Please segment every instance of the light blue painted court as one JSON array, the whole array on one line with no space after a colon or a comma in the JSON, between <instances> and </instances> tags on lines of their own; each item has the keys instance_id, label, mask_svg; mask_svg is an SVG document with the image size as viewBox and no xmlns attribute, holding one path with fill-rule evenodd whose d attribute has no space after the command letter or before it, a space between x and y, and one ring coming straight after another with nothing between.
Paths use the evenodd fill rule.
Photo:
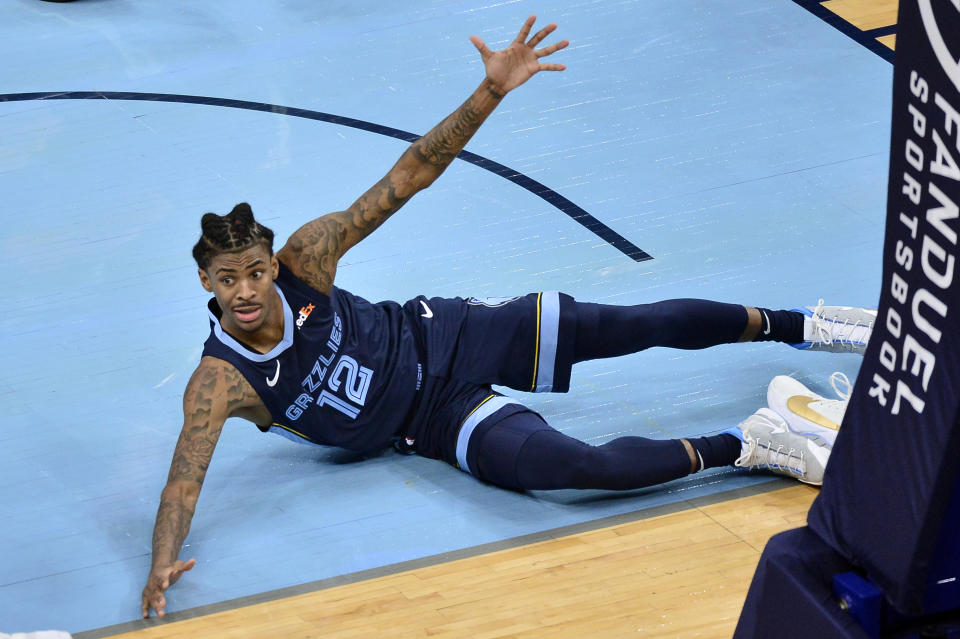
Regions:
<instances>
[{"instance_id":1,"label":"light blue painted court","mask_svg":"<svg viewBox=\"0 0 960 639\"><path fill-rule=\"evenodd\" d=\"M788 0L749 4L732 0L526 1L479 4L464 0L319 2L82 0L68 4L10 0L0 21L0 170L4 311L0 316L5 365L0 376L0 502L0 633L58 628L76 633L137 619L150 560L152 526L182 419L180 397L209 331L203 291L190 255L202 214L247 201L281 241L312 216L344 208L388 170L407 144L382 128L423 134L461 103L483 78L483 65L467 36L477 34L493 48L505 47L531 12L561 25L550 41L567 37L572 46L554 56L568 71L538 75L506 99L466 149L542 184L654 259L638 262L541 195L478 165L460 161L342 261L337 285L369 299L405 300L418 294L500 296L558 289L587 302L638 303L674 297L699 297L779 308L825 303L873 306L878 300L888 151L891 65ZM512 493L486 485L440 462L386 452L372 458L294 444L238 421L228 423L211 466L183 556L199 562L166 596L172 612L775 480L762 474L710 472L637 493ZM515 395L567 434L598 444L623 434L672 438L718 431L735 425L765 403L766 384L777 374L790 374L827 396L831 371L857 375L858 356L800 352L781 345L730 345L699 352L660 350L577 366L569 395ZM260 111L208 103L120 99L103 92L199 96L305 110L367 123L374 130L298 116L282 109ZM8 99L14 93L102 92L87 99Z\"/></svg>"}]
</instances>

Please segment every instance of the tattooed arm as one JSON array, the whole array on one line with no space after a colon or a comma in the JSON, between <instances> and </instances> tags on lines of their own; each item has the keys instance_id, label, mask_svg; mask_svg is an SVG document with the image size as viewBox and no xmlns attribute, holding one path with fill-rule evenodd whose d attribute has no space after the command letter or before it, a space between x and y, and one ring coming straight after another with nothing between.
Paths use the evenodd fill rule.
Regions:
<instances>
[{"instance_id":1,"label":"tattooed arm","mask_svg":"<svg viewBox=\"0 0 960 639\"><path fill-rule=\"evenodd\" d=\"M236 369L222 360L204 357L188 383L184 395L184 425L175 449L166 485L162 493L153 535L153 560L150 574L142 595L142 615L147 618L152 607L160 617L164 615L166 602L163 592L196 564L194 559L184 562L177 558L189 528L204 478L224 423L228 417L235 416L253 419L264 407L253 389Z\"/></svg>"},{"instance_id":2,"label":"tattooed arm","mask_svg":"<svg viewBox=\"0 0 960 639\"><path fill-rule=\"evenodd\" d=\"M433 183L453 160L507 93L522 84L540 70L561 71L564 65L542 63L538 60L567 46L567 40L539 49L534 48L556 28L555 24L548 25L526 41L536 17L530 16L509 48L492 52L480 38L471 35L471 41L480 53L486 69L485 80L462 105L428 133L410 146L386 175L344 211L329 214L311 221L296 231L278 253L278 257L296 275L318 290L329 293L335 278L337 263L344 253L380 226L415 194Z\"/></svg>"}]
</instances>

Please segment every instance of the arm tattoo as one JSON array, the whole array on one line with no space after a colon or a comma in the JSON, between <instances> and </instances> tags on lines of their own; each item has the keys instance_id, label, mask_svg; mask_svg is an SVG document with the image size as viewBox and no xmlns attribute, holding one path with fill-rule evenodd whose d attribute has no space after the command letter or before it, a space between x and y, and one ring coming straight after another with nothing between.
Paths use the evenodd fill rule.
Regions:
<instances>
[{"instance_id":1,"label":"arm tattoo","mask_svg":"<svg viewBox=\"0 0 960 639\"><path fill-rule=\"evenodd\" d=\"M300 229L290 238L285 249L289 248L291 260L286 262L296 275L320 291L328 292L333 285L338 261L345 251L374 231L409 200L413 193L405 196L398 194L398 187L395 183L396 177L392 171L382 178L347 210L318 218Z\"/></svg>"},{"instance_id":2,"label":"arm tattoo","mask_svg":"<svg viewBox=\"0 0 960 639\"><path fill-rule=\"evenodd\" d=\"M211 432L211 418L214 399L218 384L218 371L201 369L192 377L185 399L184 426L180 434L168 476L168 482L178 480L202 481L218 438L219 432Z\"/></svg>"},{"instance_id":3,"label":"arm tattoo","mask_svg":"<svg viewBox=\"0 0 960 639\"><path fill-rule=\"evenodd\" d=\"M412 193L403 196L397 195L398 187L392 174L388 174L383 178L348 210L344 220L346 239L359 241L378 227L391 215L405 204L412 197Z\"/></svg>"},{"instance_id":4,"label":"arm tattoo","mask_svg":"<svg viewBox=\"0 0 960 639\"><path fill-rule=\"evenodd\" d=\"M470 96L462 106L426 135L412 145L411 150L419 160L441 170L445 169L462 149L490 113L477 108L475 96ZM487 86L486 90L495 100L502 97Z\"/></svg>"},{"instance_id":5,"label":"arm tattoo","mask_svg":"<svg viewBox=\"0 0 960 639\"><path fill-rule=\"evenodd\" d=\"M329 291L334 279L338 257L342 254L341 247L346 238L344 230L338 228L330 214L316 219L305 225L291 236L283 250L292 259L286 262L296 275L319 290L325 292Z\"/></svg>"},{"instance_id":6,"label":"arm tattoo","mask_svg":"<svg viewBox=\"0 0 960 639\"><path fill-rule=\"evenodd\" d=\"M492 88L492 87L486 84L486 91L493 99L498 100L502 99L507 94L503 93L500 93Z\"/></svg>"},{"instance_id":7,"label":"arm tattoo","mask_svg":"<svg viewBox=\"0 0 960 639\"><path fill-rule=\"evenodd\" d=\"M184 424L172 460L168 477L168 487L173 482L190 482L200 486L203 481L225 420L235 409L251 405L251 401L258 398L249 384L234 367L219 364L207 365L202 363L188 384L184 399ZM188 532L196 503L184 498L183 494L175 491L169 494L165 490L162 496L153 535L153 551L154 561L172 562L176 557Z\"/></svg>"},{"instance_id":8,"label":"arm tattoo","mask_svg":"<svg viewBox=\"0 0 960 639\"><path fill-rule=\"evenodd\" d=\"M152 541L152 548L154 563L160 558L172 563L176 558L189 530L190 523L193 513L182 501L172 501L162 500L158 510Z\"/></svg>"},{"instance_id":9,"label":"arm tattoo","mask_svg":"<svg viewBox=\"0 0 960 639\"><path fill-rule=\"evenodd\" d=\"M336 274L337 262L345 252L379 227L417 192L432 183L456 157L503 97L485 81L460 107L407 149L390 172L365 193L345 211L330 214L313 220L295 232L279 255L286 265L299 277L320 291L330 292Z\"/></svg>"}]
</instances>

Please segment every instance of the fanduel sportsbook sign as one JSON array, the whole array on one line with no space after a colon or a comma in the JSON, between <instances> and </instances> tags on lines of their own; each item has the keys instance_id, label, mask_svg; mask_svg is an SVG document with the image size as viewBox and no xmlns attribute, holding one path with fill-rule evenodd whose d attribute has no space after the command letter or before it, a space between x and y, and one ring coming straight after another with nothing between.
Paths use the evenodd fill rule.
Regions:
<instances>
[{"instance_id":1,"label":"fanduel sportsbook sign","mask_svg":"<svg viewBox=\"0 0 960 639\"><path fill-rule=\"evenodd\" d=\"M960 0L901 0L894 74L891 150L881 295L876 325L828 468L822 492L809 515L810 526L841 553L868 571L895 605L905 611L919 611L925 580L960 463L960 282L958 275L960 214Z\"/></svg>"}]
</instances>

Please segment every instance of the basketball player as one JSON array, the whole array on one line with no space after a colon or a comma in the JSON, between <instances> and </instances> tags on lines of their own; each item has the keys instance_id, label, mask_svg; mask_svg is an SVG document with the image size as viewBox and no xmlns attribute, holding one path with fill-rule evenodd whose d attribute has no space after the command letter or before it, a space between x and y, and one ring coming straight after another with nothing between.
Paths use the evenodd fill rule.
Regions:
<instances>
[{"instance_id":1,"label":"basketball player","mask_svg":"<svg viewBox=\"0 0 960 639\"><path fill-rule=\"evenodd\" d=\"M512 299L449 299L418 297L402 305L391 301L373 304L334 286L338 260L443 172L506 94L540 71L562 71L564 66L540 61L569 44L566 40L536 49L557 26L552 23L528 39L535 18L531 15L508 48L493 53L478 37L470 37L485 63L486 78L463 105L405 151L390 171L346 210L319 217L298 229L278 252L273 252L273 232L256 221L249 205L242 203L225 216L208 213L201 219L202 235L193 250L203 287L215 296L209 303L211 330L201 361L184 392L184 423L161 499L153 537L153 563L142 597L142 616L165 613L164 591L196 563L178 559L211 457L226 418L240 416L269 431L312 443L370 452L394 444L399 451L439 459L492 484L515 490L582 488L623 490L658 484L719 464L769 468L813 484L820 483L831 445L814 433L794 434L780 415L764 408L731 433L670 441L626 436L596 447L560 434L524 405L491 390L492 383L524 391L566 392L573 363L628 354L654 346L694 349L738 341L775 340L813 349L863 351L872 324L858 321L860 309L779 311L699 300L673 300L627 308L583 303L561 293L536 293Z\"/></svg>"}]
</instances>

